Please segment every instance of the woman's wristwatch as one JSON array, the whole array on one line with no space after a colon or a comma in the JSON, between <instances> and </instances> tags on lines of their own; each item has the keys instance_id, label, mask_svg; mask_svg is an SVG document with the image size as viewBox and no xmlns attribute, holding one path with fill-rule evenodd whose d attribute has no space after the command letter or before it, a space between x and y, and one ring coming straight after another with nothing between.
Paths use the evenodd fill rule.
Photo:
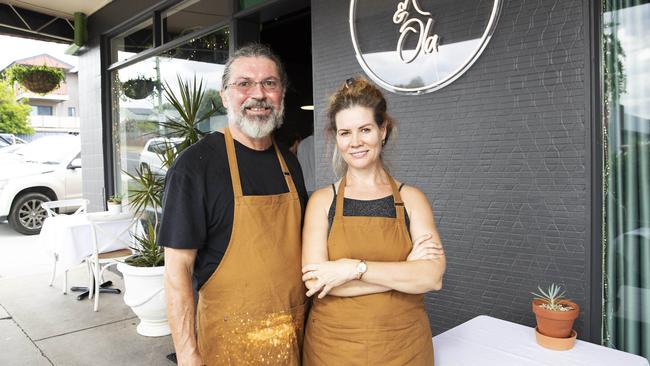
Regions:
<instances>
[{"instance_id":1,"label":"woman's wristwatch","mask_svg":"<svg viewBox=\"0 0 650 366\"><path fill-rule=\"evenodd\" d=\"M362 277L366 272L368 268L367 264L365 260L360 260L358 264L356 266L357 276L357 280L360 280Z\"/></svg>"}]
</instances>

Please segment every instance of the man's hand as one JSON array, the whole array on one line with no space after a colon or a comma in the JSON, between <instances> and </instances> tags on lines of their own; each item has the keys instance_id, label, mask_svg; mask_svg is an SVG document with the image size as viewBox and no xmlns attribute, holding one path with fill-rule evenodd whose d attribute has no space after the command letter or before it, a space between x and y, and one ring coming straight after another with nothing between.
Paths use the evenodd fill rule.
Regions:
<instances>
[{"instance_id":1,"label":"man's hand","mask_svg":"<svg viewBox=\"0 0 650 366\"><path fill-rule=\"evenodd\" d=\"M205 364L202 360L201 356L196 352L190 352L192 353L182 355L178 353L177 354L177 362L178 366L204 366Z\"/></svg>"},{"instance_id":2,"label":"man's hand","mask_svg":"<svg viewBox=\"0 0 650 366\"><path fill-rule=\"evenodd\" d=\"M438 259L444 255L444 250L441 244L433 241L431 233L427 233L414 240L412 249L407 258L407 261L424 260L433 260Z\"/></svg>"},{"instance_id":3,"label":"man's hand","mask_svg":"<svg viewBox=\"0 0 650 366\"><path fill-rule=\"evenodd\" d=\"M196 313L192 283L192 275L197 250L165 248L165 292L167 304L167 313L174 345L177 355L178 365L198 366L204 365L198 352L196 329Z\"/></svg>"}]
</instances>

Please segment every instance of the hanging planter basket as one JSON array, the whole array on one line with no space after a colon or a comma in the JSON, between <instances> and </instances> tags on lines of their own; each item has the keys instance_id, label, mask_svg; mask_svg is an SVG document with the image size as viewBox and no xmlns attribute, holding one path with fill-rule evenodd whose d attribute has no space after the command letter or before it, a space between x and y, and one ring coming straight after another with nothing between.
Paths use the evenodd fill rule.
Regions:
<instances>
[{"instance_id":1,"label":"hanging planter basket","mask_svg":"<svg viewBox=\"0 0 650 366\"><path fill-rule=\"evenodd\" d=\"M122 88L124 95L131 99L138 100L143 99L147 97L152 93L154 89L156 84L154 80L148 79L132 79L126 81L122 84Z\"/></svg>"},{"instance_id":2,"label":"hanging planter basket","mask_svg":"<svg viewBox=\"0 0 650 366\"><path fill-rule=\"evenodd\" d=\"M64 79L64 74L60 69L44 66L13 65L10 70L10 80L18 82L20 84L29 91L40 94L46 94L58 88Z\"/></svg>"}]
</instances>

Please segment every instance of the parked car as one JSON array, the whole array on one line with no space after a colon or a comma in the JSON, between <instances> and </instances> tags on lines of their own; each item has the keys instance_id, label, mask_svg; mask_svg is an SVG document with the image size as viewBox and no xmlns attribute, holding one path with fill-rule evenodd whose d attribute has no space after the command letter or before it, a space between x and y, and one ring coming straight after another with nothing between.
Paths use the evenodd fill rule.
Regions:
<instances>
[{"instance_id":1,"label":"parked car","mask_svg":"<svg viewBox=\"0 0 650 366\"><path fill-rule=\"evenodd\" d=\"M8 148L14 146L19 146L27 143L26 142L26 141L20 138L19 138L12 134L4 133L0 133L0 151L4 151L5 148Z\"/></svg>"},{"instance_id":2,"label":"parked car","mask_svg":"<svg viewBox=\"0 0 650 366\"><path fill-rule=\"evenodd\" d=\"M140 152L139 164L141 168L146 166L155 174L162 175L166 174L166 167L164 167L161 157L169 146L175 149L182 142L182 138L175 138L157 137L148 140L145 145L141 153Z\"/></svg>"},{"instance_id":3,"label":"parked car","mask_svg":"<svg viewBox=\"0 0 650 366\"><path fill-rule=\"evenodd\" d=\"M46 217L46 211L41 207L41 203L47 201L80 198L82 194L81 146L79 136L69 135L60 135L43 137L25 145L10 153L0 154L0 221L8 220L11 227L19 233L30 235L38 234Z\"/></svg>"}]
</instances>

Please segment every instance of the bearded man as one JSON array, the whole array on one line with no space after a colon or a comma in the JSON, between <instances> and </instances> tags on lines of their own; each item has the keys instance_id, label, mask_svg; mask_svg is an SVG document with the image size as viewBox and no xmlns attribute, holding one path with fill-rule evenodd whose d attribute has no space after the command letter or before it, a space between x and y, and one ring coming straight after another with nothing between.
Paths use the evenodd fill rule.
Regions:
<instances>
[{"instance_id":1,"label":"bearded man","mask_svg":"<svg viewBox=\"0 0 650 366\"><path fill-rule=\"evenodd\" d=\"M275 144L270 134L282 124L284 94L287 83L286 74L279 59L266 46L251 44L236 51L225 65L222 81L221 97L228 112L228 127L208 135L182 153L167 174L162 222L158 244L165 247L165 287L169 320L179 365L299 365L305 312L305 291L301 277L301 223L307 196L299 163L293 154ZM194 289L198 290L198 305L194 299Z\"/></svg>"}]
</instances>

